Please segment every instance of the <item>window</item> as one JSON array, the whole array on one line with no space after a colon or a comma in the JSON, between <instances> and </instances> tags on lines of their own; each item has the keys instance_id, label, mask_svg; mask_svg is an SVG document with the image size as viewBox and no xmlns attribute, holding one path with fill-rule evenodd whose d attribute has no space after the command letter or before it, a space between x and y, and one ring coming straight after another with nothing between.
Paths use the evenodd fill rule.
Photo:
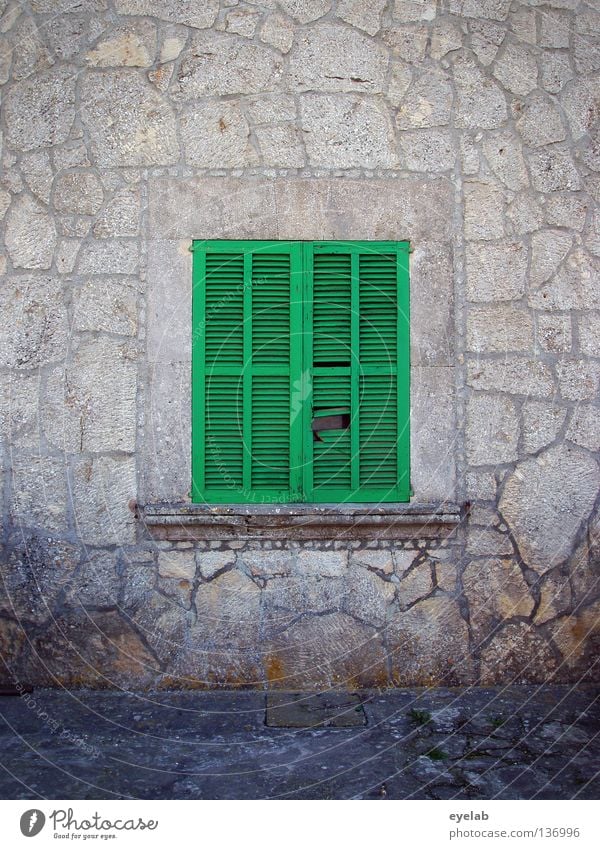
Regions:
<instances>
[{"instance_id":1,"label":"window","mask_svg":"<svg viewBox=\"0 0 600 849\"><path fill-rule=\"evenodd\" d=\"M410 493L409 460L409 287L407 242L193 241L192 450L192 501L197 502L231 503L408 501Z\"/></svg>"}]
</instances>

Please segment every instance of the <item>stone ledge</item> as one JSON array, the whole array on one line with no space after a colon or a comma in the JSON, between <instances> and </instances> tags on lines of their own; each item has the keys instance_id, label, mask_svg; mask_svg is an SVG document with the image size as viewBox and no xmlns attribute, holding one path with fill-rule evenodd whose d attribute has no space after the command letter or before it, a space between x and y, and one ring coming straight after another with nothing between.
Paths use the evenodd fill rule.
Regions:
<instances>
[{"instance_id":1,"label":"stone ledge","mask_svg":"<svg viewBox=\"0 0 600 849\"><path fill-rule=\"evenodd\" d=\"M447 537L461 522L465 512L457 503L440 502L436 503L391 504L385 506L366 504L340 505L335 504L257 505L216 505L163 503L137 507L137 518L153 538L174 541L252 539L261 538L284 539L439 539Z\"/></svg>"}]
</instances>

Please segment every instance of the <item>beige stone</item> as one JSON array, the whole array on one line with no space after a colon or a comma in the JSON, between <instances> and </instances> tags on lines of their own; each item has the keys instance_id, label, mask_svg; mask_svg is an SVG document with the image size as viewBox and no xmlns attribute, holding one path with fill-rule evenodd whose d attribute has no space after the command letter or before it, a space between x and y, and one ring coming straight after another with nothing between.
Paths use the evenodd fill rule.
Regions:
<instances>
[{"instance_id":1,"label":"beige stone","mask_svg":"<svg viewBox=\"0 0 600 849\"><path fill-rule=\"evenodd\" d=\"M516 563L510 559L496 559L486 558L473 561L467 565L462 577L464 592L469 604L470 623L473 629L476 642L480 643L493 631L497 622L519 616L528 617L534 608L534 601L521 571Z\"/></svg>"},{"instance_id":2,"label":"beige stone","mask_svg":"<svg viewBox=\"0 0 600 849\"><path fill-rule=\"evenodd\" d=\"M268 44L283 53L288 53L292 45L294 37L294 27L290 20L283 15L276 13L268 16L260 31L260 40Z\"/></svg>"},{"instance_id":3,"label":"beige stone","mask_svg":"<svg viewBox=\"0 0 600 849\"><path fill-rule=\"evenodd\" d=\"M187 580L192 581L195 575L196 568L195 564L194 553L189 551L168 550L159 552L158 561L158 573L161 577Z\"/></svg>"},{"instance_id":4,"label":"beige stone","mask_svg":"<svg viewBox=\"0 0 600 849\"><path fill-rule=\"evenodd\" d=\"M494 635L492 639L481 652L481 664L480 681L483 686L492 686L509 681L514 684L527 683L547 683L558 663L551 647L541 634L535 630L533 626L520 622L506 624L500 632Z\"/></svg>"},{"instance_id":5,"label":"beige stone","mask_svg":"<svg viewBox=\"0 0 600 849\"><path fill-rule=\"evenodd\" d=\"M153 65L157 47L156 28L155 24L148 20L141 20L129 25L116 28L98 42L95 48L87 53L86 60L90 66L99 67L127 66L147 68Z\"/></svg>"}]
</instances>

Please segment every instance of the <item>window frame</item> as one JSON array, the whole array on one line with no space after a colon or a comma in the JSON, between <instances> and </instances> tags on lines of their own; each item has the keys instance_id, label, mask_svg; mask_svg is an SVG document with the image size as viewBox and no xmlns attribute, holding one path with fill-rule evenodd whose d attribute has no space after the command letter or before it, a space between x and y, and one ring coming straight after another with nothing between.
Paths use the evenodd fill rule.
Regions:
<instances>
[{"instance_id":1,"label":"window frame","mask_svg":"<svg viewBox=\"0 0 600 849\"><path fill-rule=\"evenodd\" d=\"M409 241L348 240L254 240L194 239L190 248L193 256L192 273L192 486L190 496L194 504L318 504L331 503L359 504L376 502L395 503L408 502L412 493L410 485L410 285L409 262L410 245ZM301 275L290 273L290 329L295 321L302 330L299 364L297 346L290 345L290 385L296 373L302 381L310 374L311 386L302 391L303 402L302 413L290 426L290 466L301 465L300 479L290 476L290 491L243 491L235 498L237 486L226 492L207 492L204 482L205 454L205 387L206 371L204 358L205 298L205 259L207 252L241 254L252 257L258 250L271 253L285 252L290 254L290 269L294 252L300 252ZM375 254L396 253L397 334L396 385L397 420L396 455L398 475L393 489L394 497L386 497L391 492L371 487L328 489L325 498L316 497L312 484L312 380L315 374L312 361L313 307L313 274L315 253L351 254L352 339L354 351L358 341L360 292L359 256L369 252ZM242 416L246 432L251 411L245 380ZM357 380L352 380L351 418L358 414ZM244 317L251 297L251 288L243 278ZM359 432L357 426L351 432L353 457L359 446ZM244 333L244 362L251 351L248 340L252 333ZM359 378L362 371L359 350L358 358ZM244 259L245 270L248 260Z\"/></svg>"}]
</instances>

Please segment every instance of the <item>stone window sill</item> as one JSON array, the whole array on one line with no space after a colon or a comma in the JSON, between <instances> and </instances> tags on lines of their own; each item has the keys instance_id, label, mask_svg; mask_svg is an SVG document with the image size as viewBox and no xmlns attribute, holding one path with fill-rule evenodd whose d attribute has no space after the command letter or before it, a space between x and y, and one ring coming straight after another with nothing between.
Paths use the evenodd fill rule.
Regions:
<instances>
[{"instance_id":1,"label":"stone window sill","mask_svg":"<svg viewBox=\"0 0 600 849\"><path fill-rule=\"evenodd\" d=\"M456 503L438 502L376 505L370 504L358 504L226 505L181 504L163 503L137 507L137 517L153 538L174 541L252 539L443 539L455 530L464 516L464 509Z\"/></svg>"}]
</instances>

